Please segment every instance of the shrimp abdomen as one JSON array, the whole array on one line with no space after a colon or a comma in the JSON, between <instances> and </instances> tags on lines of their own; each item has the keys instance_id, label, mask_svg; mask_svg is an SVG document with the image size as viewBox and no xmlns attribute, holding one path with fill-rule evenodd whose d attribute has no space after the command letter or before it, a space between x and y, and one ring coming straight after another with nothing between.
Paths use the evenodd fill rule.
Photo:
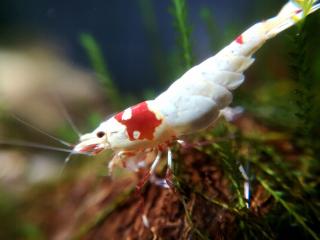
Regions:
<instances>
[{"instance_id":1,"label":"shrimp abdomen","mask_svg":"<svg viewBox=\"0 0 320 240\"><path fill-rule=\"evenodd\" d=\"M193 67L176 81L163 93L154 100L155 105L162 114L163 112L168 121L169 125L171 124L173 128L178 129L178 133L184 134L200 130L208 126L218 118L220 110L228 106L232 100L232 95L231 91L240 86L244 81L244 77L243 72L253 64L254 60L252 56L266 41L294 24L303 18L304 14L300 5L291 1L282 8L278 15L265 21L260 22L252 26L214 56L209 58L198 65ZM314 4L310 11L305 14L309 14L320 8L320 4Z\"/></svg>"}]
</instances>

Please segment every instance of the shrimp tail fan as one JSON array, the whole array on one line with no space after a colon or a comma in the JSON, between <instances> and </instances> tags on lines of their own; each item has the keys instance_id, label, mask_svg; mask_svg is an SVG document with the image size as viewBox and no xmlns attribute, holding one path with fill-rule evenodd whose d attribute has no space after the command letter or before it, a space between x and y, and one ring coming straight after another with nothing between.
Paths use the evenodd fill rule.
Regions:
<instances>
[{"instance_id":1,"label":"shrimp tail fan","mask_svg":"<svg viewBox=\"0 0 320 240\"><path fill-rule=\"evenodd\" d=\"M268 21L268 24L266 24L266 30L269 39L281 32L292 26L301 20L306 16L316 11L320 8L320 3L318 3L318 0L317 1L311 0L299 0L301 1L296 0L294 1L292 0L287 3L281 10L277 16L273 18Z\"/></svg>"}]
</instances>

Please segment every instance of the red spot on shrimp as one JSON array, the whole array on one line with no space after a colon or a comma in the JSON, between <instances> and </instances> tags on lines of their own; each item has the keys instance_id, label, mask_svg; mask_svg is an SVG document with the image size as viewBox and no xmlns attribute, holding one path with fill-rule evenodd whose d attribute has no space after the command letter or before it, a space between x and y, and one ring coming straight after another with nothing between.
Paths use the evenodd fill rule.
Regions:
<instances>
[{"instance_id":1,"label":"red spot on shrimp","mask_svg":"<svg viewBox=\"0 0 320 240\"><path fill-rule=\"evenodd\" d=\"M146 139L148 140L152 140L154 136L155 129L161 124L162 120L157 118L155 113L150 110L146 102L140 103L128 109L131 110L131 116L129 117L123 116L125 112L121 112L115 115L115 119L122 124L126 126L126 128L130 141L138 140L142 140Z\"/></svg>"},{"instance_id":2,"label":"red spot on shrimp","mask_svg":"<svg viewBox=\"0 0 320 240\"><path fill-rule=\"evenodd\" d=\"M96 155L105 149L103 148L98 148L98 144L93 144L86 146L82 148L79 152L82 153L90 153L91 151L91 154Z\"/></svg>"},{"instance_id":3,"label":"red spot on shrimp","mask_svg":"<svg viewBox=\"0 0 320 240\"><path fill-rule=\"evenodd\" d=\"M241 36L240 34L236 39L235 41L239 44L243 44L244 43L243 38L242 34Z\"/></svg>"},{"instance_id":4,"label":"red spot on shrimp","mask_svg":"<svg viewBox=\"0 0 320 240\"><path fill-rule=\"evenodd\" d=\"M297 14L298 14L302 12L304 10L301 9L299 9L294 12Z\"/></svg>"},{"instance_id":5,"label":"red spot on shrimp","mask_svg":"<svg viewBox=\"0 0 320 240\"><path fill-rule=\"evenodd\" d=\"M92 145L88 145L82 148L79 152L84 153L86 153L92 151L96 148L97 144L90 144Z\"/></svg>"}]
</instances>

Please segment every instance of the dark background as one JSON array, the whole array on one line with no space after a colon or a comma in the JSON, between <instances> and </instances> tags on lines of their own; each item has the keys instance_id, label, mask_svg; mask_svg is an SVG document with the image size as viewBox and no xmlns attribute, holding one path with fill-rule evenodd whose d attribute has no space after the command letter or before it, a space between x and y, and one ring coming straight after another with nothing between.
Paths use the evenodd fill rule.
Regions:
<instances>
[{"instance_id":1,"label":"dark background","mask_svg":"<svg viewBox=\"0 0 320 240\"><path fill-rule=\"evenodd\" d=\"M31 38L38 38L54 43L59 46L72 62L89 69L89 61L79 41L80 34L84 32L92 34L100 45L114 79L119 88L126 92L140 92L142 88L155 88L165 78L169 76L163 76L156 71L153 60L155 58L159 61L168 62L167 56L176 51L176 33L172 23L173 19L170 10L171 0L145 0L109 0L75 1L77 0L61 1L25 0L1 0L0 5L0 19L1 35L0 43L5 44L16 42L22 43L27 41ZM194 55L197 62L213 54L212 50L216 51L224 45L210 42L201 16L201 9L207 7L211 12L217 26L221 32L226 34L232 30L230 37L224 36L224 44L231 40L234 34L239 33L252 24L277 13L273 9L278 9L286 2L275 0L264 2L257 1L253 2L249 0L220 1L210 0L187 0L189 24L192 28L192 39ZM146 19L145 14L150 14L151 18ZM165 81L170 82L174 79L165 79Z\"/></svg>"}]
</instances>

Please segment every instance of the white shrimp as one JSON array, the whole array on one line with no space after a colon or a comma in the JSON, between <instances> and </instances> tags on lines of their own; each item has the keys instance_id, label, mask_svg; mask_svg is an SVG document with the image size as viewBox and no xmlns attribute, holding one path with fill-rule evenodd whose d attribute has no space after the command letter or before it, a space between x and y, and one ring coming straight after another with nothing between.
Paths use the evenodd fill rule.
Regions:
<instances>
[{"instance_id":1,"label":"white shrimp","mask_svg":"<svg viewBox=\"0 0 320 240\"><path fill-rule=\"evenodd\" d=\"M188 71L172 84L168 89L153 100L142 102L119 113L103 122L92 132L82 136L79 143L74 147L73 152L80 153L89 153L96 154L106 149L112 149L116 154L110 164L110 168L119 163L129 161L138 156L143 158L144 154L151 152L157 152L159 157L163 149L168 149L169 145L183 135L190 134L210 127L218 118L221 111L232 102L232 91L241 85L245 78L243 73L254 61L253 54L269 39L301 20L303 16L312 13L320 8L320 4L314 4L308 13L303 13L301 4L291 1L285 5L277 16L256 24L237 37L233 42L216 54ZM168 164L171 165L171 154L169 150ZM156 164L152 164L152 172Z\"/></svg>"}]
</instances>

